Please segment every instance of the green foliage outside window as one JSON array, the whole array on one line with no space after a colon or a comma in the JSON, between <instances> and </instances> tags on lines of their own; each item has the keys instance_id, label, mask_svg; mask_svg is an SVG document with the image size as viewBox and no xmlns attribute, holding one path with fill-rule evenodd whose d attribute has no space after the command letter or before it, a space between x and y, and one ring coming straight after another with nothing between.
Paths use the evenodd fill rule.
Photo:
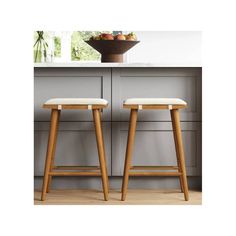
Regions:
<instances>
[{"instance_id":1,"label":"green foliage outside window","mask_svg":"<svg viewBox=\"0 0 236 236\"><path fill-rule=\"evenodd\" d=\"M74 31L71 38L71 60L74 61L99 61L101 56L100 55L97 51L84 42L84 41L89 40L89 39L91 36L100 34L102 32L96 31Z\"/></svg>"},{"instance_id":2,"label":"green foliage outside window","mask_svg":"<svg viewBox=\"0 0 236 236\"><path fill-rule=\"evenodd\" d=\"M61 39L58 37L54 37L54 56L57 57L61 57Z\"/></svg>"}]
</instances>

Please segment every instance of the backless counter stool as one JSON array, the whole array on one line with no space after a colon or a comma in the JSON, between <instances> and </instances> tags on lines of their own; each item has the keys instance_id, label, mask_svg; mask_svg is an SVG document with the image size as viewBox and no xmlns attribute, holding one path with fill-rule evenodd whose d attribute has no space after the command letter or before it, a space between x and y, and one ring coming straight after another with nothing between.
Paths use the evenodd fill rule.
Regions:
<instances>
[{"instance_id":1,"label":"backless counter stool","mask_svg":"<svg viewBox=\"0 0 236 236\"><path fill-rule=\"evenodd\" d=\"M123 181L122 188L122 195L121 200L125 201L128 186L128 182L129 176L179 176L180 183L181 189L184 194L185 200L188 201L189 199L185 162L180 123L179 113L179 109L184 108L187 106L186 102L180 99L174 98L130 98L125 101L123 105L124 109L125 108L131 109L130 114L130 120L128 136L124 169ZM134 142L135 135L138 110L159 110L157 109L166 110L170 110L173 130L177 160L177 166L131 166L132 154ZM147 170L173 170L170 172L148 172ZM145 172L140 171L138 172L129 170L146 170Z\"/></svg>"},{"instance_id":2,"label":"backless counter stool","mask_svg":"<svg viewBox=\"0 0 236 236\"><path fill-rule=\"evenodd\" d=\"M90 98L55 98L47 101L42 107L51 109L51 123L46 157L44 175L42 192L41 197L41 201L45 200L46 194L50 189L50 184L53 176L102 176L102 181L104 196L104 198L107 202L108 198L108 179L106 163L104 143L101 124L101 110L107 107L108 103L105 99ZM98 152L100 166L93 167L77 166L55 166L53 165L56 146L57 133L58 129L59 119L61 110L71 110L69 109L92 110L96 136ZM65 170L84 170L82 171L66 172Z\"/></svg>"}]
</instances>

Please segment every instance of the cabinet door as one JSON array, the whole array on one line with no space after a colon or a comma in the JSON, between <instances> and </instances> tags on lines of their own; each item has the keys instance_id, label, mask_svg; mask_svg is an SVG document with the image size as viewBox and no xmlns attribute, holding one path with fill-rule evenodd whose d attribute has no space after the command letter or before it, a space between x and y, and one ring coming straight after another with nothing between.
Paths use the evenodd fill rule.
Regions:
<instances>
[{"instance_id":1,"label":"cabinet door","mask_svg":"<svg viewBox=\"0 0 236 236\"><path fill-rule=\"evenodd\" d=\"M48 109L43 109L42 106L44 102L51 98L103 98L109 101L109 106L104 110L104 114L103 119L106 121L110 121L111 117L111 70L107 68L88 68L90 69L82 68L35 68L34 83L34 115L35 121L50 121L50 113ZM83 110L67 110L61 113L61 121L92 121L92 116L90 113Z\"/></svg>"},{"instance_id":2,"label":"cabinet door","mask_svg":"<svg viewBox=\"0 0 236 236\"><path fill-rule=\"evenodd\" d=\"M99 165L99 161L98 156L96 140L93 122L60 122L56 149L55 158L55 165L80 165L84 166L91 165ZM44 168L47 146L49 130L49 122L35 122L34 153L34 166L35 176L43 176ZM106 155L107 165L109 176L111 173L111 122L103 122L102 125L104 137Z\"/></svg>"},{"instance_id":3,"label":"cabinet door","mask_svg":"<svg viewBox=\"0 0 236 236\"><path fill-rule=\"evenodd\" d=\"M177 165L176 160L176 156L171 122L138 122L137 125L133 155L132 165ZM201 122L181 122L184 147L185 153L187 173L190 176L201 176ZM113 122L112 127L112 175L117 176L122 176L123 174L126 147L127 143L128 126L128 122Z\"/></svg>"},{"instance_id":4,"label":"cabinet door","mask_svg":"<svg viewBox=\"0 0 236 236\"><path fill-rule=\"evenodd\" d=\"M181 110L181 121L201 121L201 102L202 98L201 83L201 68L116 68L112 70L112 120L117 121L129 121L129 109L123 109L123 101L128 98L180 98L184 100L188 103L187 109ZM160 111L158 112L149 110L151 111L140 112L138 119L141 121L170 121L170 116L168 111Z\"/></svg>"}]
</instances>

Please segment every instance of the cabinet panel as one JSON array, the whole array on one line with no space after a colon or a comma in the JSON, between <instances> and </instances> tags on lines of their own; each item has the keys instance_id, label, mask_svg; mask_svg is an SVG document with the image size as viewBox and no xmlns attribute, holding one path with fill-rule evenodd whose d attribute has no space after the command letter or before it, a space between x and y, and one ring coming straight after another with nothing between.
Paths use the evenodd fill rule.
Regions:
<instances>
[{"instance_id":1,"label":"cabinet panel","mask_svg":"<svg viewBox=\"0 0 236 236\"><path fill-rule=\"evenodd\" d=\"M50 121L50 113L48 109L43 109L42 106L45 101L51 98L74 98L78 97L85 98L103 98L109 101L107 102L111 103L111 69L94 69L90 68L89 70L75 68L71 68L71 70L67 70L59 68L50 69L50 70L41 68L40 70L35 70L34 85L34 115L35 121ZM63 121L92 121L92 116L90 112L88 112L77 110L67 110L62 112L61 119ZM104 109L104 114L103 119L110 122L111 116L111 107L109 104L109 108Z\"/></svg>"},{"instance_id":2,"label":"cabinet panel","mask_svg":"<svg viewBox=\"0 0 236 236\"><path fill-rule=\"evenodd\" d=\"M138 121L134 148L132 165L176 165L176 156L171 122L139 122ZM184 147L185 151L187 172L188 176L197 176L201 174L201 124L198 122L181 122ZM123 175L123 171L128 130L128 122L114 122L112 125L112 175L119 176Z\"/></svg>"},{"instance_id":3,"label":"cabinet panel","mask_svg":"<svg viewBox=\"0 0 236 236\"><path fill-rule=\"evenodd\" d=\"M57 143L56 149L55 160L55 165L99 165L99 161L98 156L96 140L93 122L75 122L71 123L65 122L61 122L60 124ZM34 143L34 166L35 176L41 176L43 175L47 146L49 130L49 122L35 122ZM111 122L103 122L102 124L105 143L106 157L107 163L108 173L111 174Z\"/></svg>"},{"instance_id":4,"label":"cabinet panel","mask_svg":"<svg viewBox=\"0 0 236 236\"><path fill-rule=\"evenodd\" d=\"M162 97L171 98L180 98L184 100L188 103L188 108L181 111L181 121L201 121L201 68L191 69L165 68L152 69L138 68L128 69L126 68L112 69L112 106L113 108L112 119L116 121L129 121L129 110L122 108L124 100L128 98L146 98L151 97L164 98ZM169 111L146 111L144 112L140 112L139 117L139 121L170 121Z\"/></svg>"}]
</instances>

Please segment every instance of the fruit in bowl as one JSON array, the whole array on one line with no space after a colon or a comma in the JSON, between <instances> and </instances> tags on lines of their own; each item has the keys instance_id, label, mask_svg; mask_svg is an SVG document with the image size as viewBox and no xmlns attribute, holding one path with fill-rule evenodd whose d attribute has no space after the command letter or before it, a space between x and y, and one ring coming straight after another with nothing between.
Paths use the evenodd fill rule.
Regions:
<instances>
[{"instance_id":1,"label":"fruit in bowl","mask_svg":"<svg viewBox=\"0 0 236 236\"><path fill-rule=\"evenodd\" d=\"M135 33L132 32L126 35L121 33L120 33L116 35L114 35L110 33L104 33L94 36L91 37L90 40L110 40L125 41L125 40L128 41L137 41L137 35L136 37Z\"/></svg>"},{"instance_id":2,"label":"fruit in bowl","mask_svg":"<svg viewBox=\"0 0 236 236\"><path fill-rule=\"evenodd\" d=\"M111 34L103 33L103 35L102 33L100 37L101 39L102 40L114 40L114 38L113 34Z\"/></svg>"},{"instance_id":3,"label":"fruit in bowl","mask_svg":"<svg viewBox=\"0 0 236 236\"><path fill-rule=\"evenodd\" d=\"M126 40L126 36L120 33L120 34L115 35L114 39L117 40Z\"/></svg>"},{"instance_id":4,"label":"fruit in bowl","mask_svg":"<svg viewBox=\"0 0 236 236\"><path fill-rule=\"evenodd\" d=\"M136 41L137 39L136 35L132 32L130 33L125 36L126 38L126 40Z\"/></svg>"}]
</instances>

